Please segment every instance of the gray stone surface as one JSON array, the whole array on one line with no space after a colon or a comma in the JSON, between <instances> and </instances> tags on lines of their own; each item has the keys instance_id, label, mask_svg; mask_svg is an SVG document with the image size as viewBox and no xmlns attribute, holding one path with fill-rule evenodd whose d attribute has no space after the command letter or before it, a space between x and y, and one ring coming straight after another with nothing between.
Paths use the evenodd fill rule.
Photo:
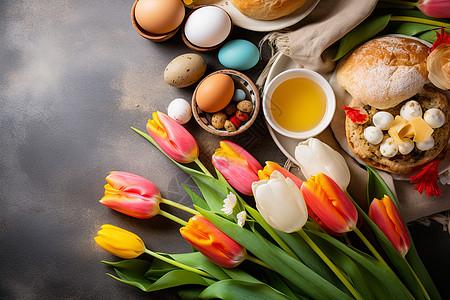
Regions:
<instances>
[{"instance_id":1,"label":"gray stone surface","mask_svg":"<svg viewBox=\"0 0 450 300\"><path fill-rule=\"evenodd\" d=\"M0 247L0 299L178 299L174 291L147 294L117 282L104 274L113 271L99 261L104 260L114 261L119 260L98 247L93 239L102 224L108 223L122 227L140 235L151 250L173 253L185 252L191 249L178 233L178 225L160 217L140 221L115 212L97 203L103 194L104 177L111 171L119 170L135 173L150 179L159 187L163 196L188 205L189 200L180 184L193 186L193 182L151 145L132 131L131 126L143 130L151 112L158 110L165 111L171 99L180 97L190 100L194 88L177 89L167 85L162 76L165 65L176 56L191 51L183 44L179 33L167 43L155 44L139 36L131 26L130 11L133 1L68 1L4 1L0 2ZM285 159L271 139L263 122L262 113L251 130L233 139L245 147L261 162L269 159L283 164ZM192 120L185 126L198 140L201 151L200 159L211 169L210 158L220 139L205 132ZM421 248L445 249L449 250L449 237L440 235ZM242 37L257 43L263 35L236 28L232 37ZM215 52L202 54L208 64L208 73L221 68ZM254 81L268 59L266 54L264 60L246 74ZM426 263L436 270L441 263L431 257ZM189 216L168 209L184 218ZM422 235L430 236L426 230ZM439 278L437 271L432 274Z\"/></svg>"}]
</instances>

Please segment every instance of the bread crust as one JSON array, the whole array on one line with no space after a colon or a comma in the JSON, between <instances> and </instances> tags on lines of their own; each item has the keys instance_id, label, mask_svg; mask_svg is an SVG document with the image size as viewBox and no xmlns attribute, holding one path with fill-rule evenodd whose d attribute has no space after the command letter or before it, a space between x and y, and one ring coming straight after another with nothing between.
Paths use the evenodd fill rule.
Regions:
<instances>
[{"instance_id":1,"label":"bread crust","mask_svg":"<svg viewBox=\"0 0 450 300\"><path fill-rule=\"evenodd\" d=\"M345 126L347 139L350 149L360 160L369 165L376 168L393 173L400 174L411 173L420 167L436 158L444 149L447 145L450 133L450 122L449 124L450 112L447 96L434 88L430 87L424 87L419 93L412 98L419 102L424 113L427 109L434 108L438 108L445 114L446 118L444 125L439 128L435 129L432 135L435 141L435 146L429 150L425 151L420 151L415 147L413 151L406 155L398 155L392 158L383 157L380 152L379 145L370 144L364 137L363 130L369 126L373 126L372 118L374 114L380 110L362 103L355 99L351 100L350 107L362 107L368 112L369 120L364 124L354 124L347 116ZM388 112L395 116L399 114L401 108L403 104L402 102L395 107L383 110ZM383 131L383 141L389 137L387 131Z\"/></svg>"},{"instance_id":2,"label":"bread crust","mask_svg":"<svg viewBox=\"0 0 450 300\"><path fill-rule=\"evenodd\" d=\"M254 19L265 20L273 20L290 14L305 4L306 0L231 0L232 5L236 8L242 13L247 16Z\"/></svg>"},{"instance_id":3,"label":"bread crust","mask_svg":"<svg viewBox=\"0 0 450 300\"><path fill-rule=\"evenodd\" d=\"M428 74L426 60L430 52L428 47L417 40L402 37L386 36L369 41L357 49L350 55L345 60L338 69L337 76L337 82L344 89L354 98L363 103L379 109L385 109L396 106L401 102L417 94L428 80Z\"/></svg>"}]
</instances>

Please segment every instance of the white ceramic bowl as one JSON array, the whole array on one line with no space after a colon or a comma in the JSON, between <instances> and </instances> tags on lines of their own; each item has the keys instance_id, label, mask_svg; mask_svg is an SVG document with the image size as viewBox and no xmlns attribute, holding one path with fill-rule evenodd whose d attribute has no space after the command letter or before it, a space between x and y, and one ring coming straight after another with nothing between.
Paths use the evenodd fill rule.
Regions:
<instances>
[{"instance_id":1,"label":"white ceramic bowl","mask_svg":"<svg viewBox=\"0 0 450 300\"><path fill-rule=\"evenodd\" d=\"M300 139L306 139L320 134L330 123L334 115L336 104L335 95L330 85L326 79L316 72L309 70L296 68L298 69L293 69L287 70L279 74L271 81L269 83L263 95L263 99L262 103L265 119L274 130L283 135L291 138ZM271 103L271 97L275 90L279 85L287 80L293 78L305 78L315 81L322 89L326 96L326 107L324 115L321 121L311 130L300 132L295 132L287 130L280 126L275 120L270 109Z\"/></svg>"}]
</instances>

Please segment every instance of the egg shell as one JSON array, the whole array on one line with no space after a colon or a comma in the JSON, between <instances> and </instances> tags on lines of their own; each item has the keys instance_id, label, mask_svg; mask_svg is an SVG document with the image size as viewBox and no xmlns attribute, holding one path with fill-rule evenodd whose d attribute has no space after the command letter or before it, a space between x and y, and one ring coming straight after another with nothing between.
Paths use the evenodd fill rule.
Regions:
<instances>
[{"instance_id":1,"label":"egg shell","mask_svg":"<svg viewBox=\"0 0 450 300\"><path fill-rule=\"evenodd\" d=\"M217 112L221 110L226 107L232 98L234 91L234 83L233 79L229 76L222 73L217 73L219 74L214 74L204 79L199 85L195 94L195 98L198 106L203 111L212 113Z\"/></svg>"},{"instance_id":2,"label":"egg shell","mask_svg":"<svg viewBox=\"0 0 450 300\"><path fill-rule=\"evenodd\" d=\"M191 85L195 83L203 76L206 71L207 65L204 59L200 55L192 53L188 53L179 56L175 58L169 63L165 69L164 74L164 80L170 85L179 88L183 88Z\"/></svg>"},{"instance_id":3,"label":"egg shell","mask_svg":"<svg viewBox=\"0 0 450 300\"><path fill-rule=\"evenodd\" d=\"M247 70L253 67L258 63L260 55L258 48L252 43L246 40L240 39L230 41L223 45L218 54L218 58L220 63L227 68L237 70Z\"/></svg>"},{"instance_id":4,"label":"egg shell","mask_svg":"<svg viewBox=\"0 0 450 300\"><path fill-rule=\"evenodd\" d=\"M184 34L187 40L195 46L207 48L216 46L223 42L227 38L231 31L232 26L231 19L227 13L221 8L214 6L205 6L197 9L192 12L187 19L184 26Z\"/></svg>"},{"instance_id":5,"label":"egg shell","mask_svg":"<svg viewBox=\"0 0 450 300\"><path fill-rule=\"evenodd\" d=\"M168 115L180 124L184 124L188 122L191 118L192 117L192 113L191 108L189 102L184 99L180 98L179 98L172 100L168 107Z\"/></svg>"},{"instance_id":6,"label":"egg shell","mask_svg":"<svg viewBox=\"0 0 450 300\"><path fill-rule=\"evenodd\" d=\"M185 9L181 0L139 0L136 5L135 10L135 18L140 27L146 31L155 34L164 34L174 30L182 23L185 15Z\"/></svg>"}]
</instances>

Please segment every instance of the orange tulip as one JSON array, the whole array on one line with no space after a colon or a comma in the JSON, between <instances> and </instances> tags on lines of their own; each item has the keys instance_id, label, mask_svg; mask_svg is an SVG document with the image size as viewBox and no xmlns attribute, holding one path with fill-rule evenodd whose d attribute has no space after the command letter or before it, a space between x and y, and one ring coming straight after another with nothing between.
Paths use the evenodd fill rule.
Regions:
<instances>
[{"instance_id":1,"label":"orange tulip","mask_svg":"<svg viewBox=\"0 0 450 300\"><path fill-rule=\"evenodd\" d=\"M303 181L299 178L290 172L283 168L278 164L274 162L270 161L266 161L266 164L263 169L258 171L258 176L260 180L265 180L269 179L271 175L275 170L280 172L285 178L290 178L297 186L300 189L303 183Z\"/></svg>"},{"instance_id":2,"label":"orange tulip","mask_svg":"<svg viewBox=\"0 0 450 300\"><path fill-rule=\"evenodd\" d=\"M105 187L105 196L99 201L104 205L119 212L138 218L149 218L159 213L160 211L159 204L161 201L161 196L157 187L150 181L140 176L126 172L111 172L106 178L108 183Z\"/></svg>"},{"instance_id":3,"label":"orange tulip","mask_svg":"<svg viewBox=\"0 0 450 300\"><path fill-rule=\"evenodd\" d=\"M380 200L375 198L372 202L369 209L369 216L386 236L400 254L404 257L408 252L410 245L410 237L406 227L398 210L391 198L386 195Z\"/></svg>"},{"instance_id":4,"label":"orange tulip","mask_svg":"<svg viewBox=\"0 0 450 300\"><path fill-rule=\"evenodd\" d=\"M322 173L320 173L312 177L302 184L301 190L309 211L314 212L309 216L317 218L326 225L327 228L337 233L342 233L350 231L356 227L358 216L357 210L351 201L338 185L329 177Z\"/></svg>"},{"instance_id":5,"label":"orange tulip","mask_svg":"<svg viewBox=\"0 0 450 300\"><path fill-rule=\"evenodd\" d=\"M181 125L164 113L158 112L152 113L153 120L149 119L146 128L150 135L166 154L174 160L180 163L190 163L197 159L199 155L199 148L197 143L193 136Z\"/></svg>"},{"instance_id":6,"label":"orange tulip","mask_svg":"<svg viewBox=\"0 0 450 300\"><path fill-rule=\"evenodd\" d=\"M245 248L244 248L222 232L204 217L200 215L196 215L189 220L187 225L180 229L181 234L189 243L206 257L219 266L226 268L234 268L247 258L247 254Z\"/></svg>"}]
</instances>

